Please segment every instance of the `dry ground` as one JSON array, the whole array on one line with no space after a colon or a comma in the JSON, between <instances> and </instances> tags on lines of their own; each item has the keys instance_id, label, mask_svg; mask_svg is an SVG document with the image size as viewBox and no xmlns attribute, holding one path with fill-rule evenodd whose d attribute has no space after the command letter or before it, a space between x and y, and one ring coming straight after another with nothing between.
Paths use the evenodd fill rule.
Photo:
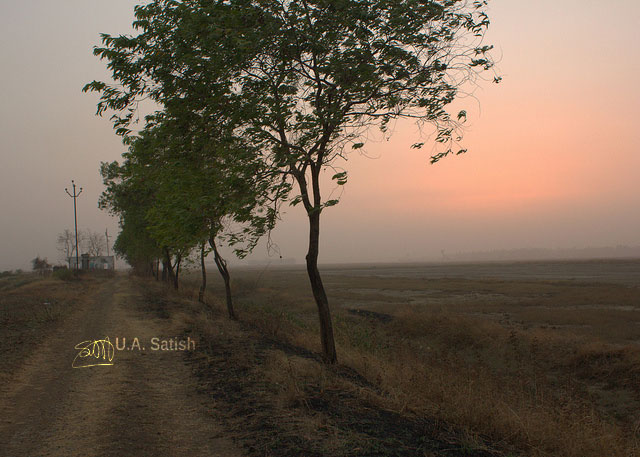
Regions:
<instances>
[{"instance_id":1,"label":"dry ground","mask_svg":"<svg viewBox=\"0 0 640 457\"><path fill-rule=\"evenodd\" d=\"M518 449L526 456L640 456L640 261L613 262L543 263L509 265L463 266L464 275L446 265L440 278L435 266L325 268L324 278L333 308L336 337L342 366L353 371L366 385L352 385L351 390L377 407L397 413L402 417L443 423L467 435L466 448L481 449L487 441L502 449ZM235 270L234 283L241 319L272 339L297 348L297 352L282 350L270 356L264 377L280 384L283 401L313 406L319 379L327 376L298 351L319 352L317 318L304 270L300 268ZM211 289L213 296L221 296L219 283Z\"/></svg>"},{"instance_id":2,"label":"dry ground","mask_svg":"<svg viewBox=\"0 0 640 457\"><path fill-rule=\"evenodd\" d=\"M196 392L197 381L184 361L184 354L178 352L116 351L112 365L73 369L72 363L78 351L73 348L82 341L116 337L137 338L146 344L151 337L168 338L177 334L172 321L145 312L140 290L133 286L129 278L120 276L113 278L85 278L79 281L63 282L52 279L31 281L5 288L0 295L2 365L0 395L0 455L13 457L26 456L238 456L242 454L223 434L220 426Z\"/></svg>"},{"instance_id":3,"label":"dry ground","mask_svg":"<svg viewBox=\"0 0 640 457\"><path fill-rule=\"evenodd\" d=\"M119 277L67 282L25 279L0 284L0 341L3 357L0 409L0 455L72 455L425 456L499 456L640 457L640 275L640 262L605 263L492 265L488 270L480 266L444 267L439 277L437 266L324 268L324 276L332 305L340 366L327 367L320 363L316 312L303 269L252 269L231 271L240 322L225 318L222 286L211 271L207 307L196 302L197 280L177 293L153 281ZM197 351L159 353L117 352L114 366L71 370L74 343L108 334L149 339L152 335L190 337L198 341Z\"/></svg>"},{"instance_id":4,"label":"dry ground","mask_svg":"<svg viewBox=\"0 0 640 457\"><path fill-rule=\"evenodd\" d=\"M200 350L189 355L189 360L201 380L200 391L213 399L213 410L222 418L227 434L244 447L245 452L252 456L304 457L327 456L375 456L488 457L506 455L479 439L426 417L403 414L379 402L385 395L379 388L346 366L328 367L321 363L319 355L275 337L249 320L233 322L225 316L223 307L215 304L208 309L193 300L185 300L158 285L147 284L148 303L158 304L155 311L159 315L180 316L189 332L201 341Z\"/></svg>"},{"instance_id":5,"label":"dry ground","mask_svg":"<svg viewBox=\"0 0 640 457\"><path fill-rule=\"evenodd\" d=\"M113 278L91 278L66 282L50 279L31 278L16 282L1 293L3 362L0 404L0 455L15 456L304 456L409 456L488 457L502 455L474 438L430 419L401 414L378 403L380 389L345 366L329 369L319 362L317 354L269 336L249 322L230 322L216 306L206 307L152 281L120 276ZM113 343L116 337L138 338L144 346L153 337L197 340L197 350L184 352L116 351L112 365L72 369L76 343L108 337Z\"/></svg>"}]
</instances>

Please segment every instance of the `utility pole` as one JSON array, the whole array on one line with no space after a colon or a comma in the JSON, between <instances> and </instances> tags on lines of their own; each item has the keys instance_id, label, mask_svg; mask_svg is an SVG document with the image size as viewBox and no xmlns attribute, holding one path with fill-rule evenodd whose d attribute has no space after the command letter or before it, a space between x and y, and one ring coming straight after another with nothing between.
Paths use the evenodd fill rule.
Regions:
<instances>
[{"instance_id":1,"label":"utility pole","mask_svg":"<svg viewBox=\"0 0 640 457\"><path fill-rule=\"evenodd\" d=\"M108 229L105 229L106 246L107 250L107 256L109 256L109 242Z\"/></svg>"},{"instance_id":2,"label":"utility pole","mask_svg":"<svg viewBox=\"0 0 640 457\"><path fill-rule=\"evenodd\" d=\"M74 180L72 180L73 193L70 193L66 187L65 192L71 197L73 198L74 208L74 214L75 236L76 263L75 266L77 271L79 268L79 263L78 240L77 219L76 198L80 195L82 191L82 186L77 194L76 191L76 186Z\"/></svg>"}]
</instances>

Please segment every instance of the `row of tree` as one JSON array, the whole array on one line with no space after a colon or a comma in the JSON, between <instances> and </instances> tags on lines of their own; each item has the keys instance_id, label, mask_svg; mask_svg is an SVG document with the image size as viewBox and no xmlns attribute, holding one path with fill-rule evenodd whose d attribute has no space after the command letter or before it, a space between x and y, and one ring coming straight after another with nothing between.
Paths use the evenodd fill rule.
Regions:
<instances>
[{"instance_id":1,"label":"row of tree","mask_svg":"<svg viewBox=\"0 0 640 457\"><path fill-rule=\"evenodd\" d=\"M84 90L99 92L98 115L111 111L115 130L129 147L122 163L103 164L101 171L106 187L99 204L120 217L121 230L114 247L133 267L159 275L158 263L177 287L181 263L192 250L199 252L204 275L204 258L210 250L227 286L229 313L233 318L228 268L217 250L221 243L231 245L240 257L253 249L258 239L274 227L282 203L302 204L309 220L307 270L319 315L323 356L328 363L337 362L329 305L318 267L321 213L338 200L322 198L321 176L328 171L337 187L347 183L347 172L336 167L350 150L363 148L369 129L378 128L388 137L394 121L405 117L434 127L432 139L443 147L432 155L432 163L450 154L460 154L460 128L466 117L464 110L453 115L446 110L462 89L493 65L482 37L489 24L485 1L434 0L155 0L135 8L137 36L102 35L102 46L95 48L95 55L106 60L115 84L93 81ZM149 99L159 108L136 127L140 103Z\"/></svg>"}]
</instances>

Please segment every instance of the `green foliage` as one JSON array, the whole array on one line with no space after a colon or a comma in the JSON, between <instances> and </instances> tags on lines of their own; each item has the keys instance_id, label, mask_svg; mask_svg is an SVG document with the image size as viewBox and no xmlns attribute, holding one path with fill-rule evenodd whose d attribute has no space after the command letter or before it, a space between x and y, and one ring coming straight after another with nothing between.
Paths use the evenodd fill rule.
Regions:
<instances>
[{"instance_id":1,"label":"green foliage","mask_svg":"<svg viewBox=\"0 0 640 457\"><path fill-rule=\"evenodd\" d=\"M332 176L332 180L336 181L338 185L345 185L347 181L347 172L340 172L338 173L337 173Z\"/></svg>"},{"instance_id":2,"label":"green foliage","mask_svg":"<svg viewBox=\"0 0 640 457\"><path fill-rule=\"evenodd\" d=\"M436 125L436 141L445 147L432 157L432 163L451 153L459 135L459 122L467 118L462 110L454 122L445 109L453 101L462 85L493 66L489 53L493 47L481 41L490 20L484 11L487 1L416 2L407 0L359 0L290 2L283 0L256 1L236 0L217 2L156 0L135 8L137 36L102 35L103 47L95 47L95 55L107 60L117 86L95 81L85 86L84 90L100 92L98 114L114 110L114 129L129 138L138 100L148 97L162 106L168 116L197 123L224 130L242 138L271 171L278 171L298 183L302 193L292 203L302 202L309 213L324 208L316 182L320 169L344 153L344 145L350 143L353 150L363 148L366 131L375 124L385 132L391 120L404 117ZM279 200L287 197L291 186L272 180L270 194Z\"/></svg>"},{"instance_id":3,"label":"green foliage","mask_svg":"<svg viewBox=\"0 0 640 457\"><path fill-rule=\"evenodd\" d=\"M489 22L485 1L449 0L445 2L405 0L230 0L215 2L200 0L154 0L136 7L135 36L102 35L102 46L94 48L94 54L106 60L115 84L93 81L83 89L100 93L97 114L113 111L113 127L131 147L123 165L102 165L107 190L100 203L120 215L123 230L116 243L117 251L136 259L171 251L185 255L205 239L218 237L224 228L237 227L223 235L230 245L246 244L235 251L241 256L253 247L257 239L276 224L280 202L288 200L294 183L299 191L290 204L302 204L309 218L310 232L307 266L320 312L325 359L335 363L328 305L317 267L321 210L339 203L337 199L322 200L320 173L349 151L364 148L368 131L375 126L387 133L391 122L404 117L435 126L435 141L443 150L431 157L433 163L457 150L461 124L467 117L463 110L454 118L447 110L463 85L493 67L489 46L482 41ZM162 110L148 117L141 133L133 132L139 101L149 98ZM345 171L332 176L339 186L347 183Z\"/></svg>"},{"instance_id":4,"label":"green foliage","mask_svg":"<svg viewBox=\"0 0 640 457\"><path fill-rule=\"evenodd\" d=\"M51 266L46 258L41 258L38 256L31 261L33 270L41 273L43 272L51 269Z\"/></svg>"},{"instance_id":5,"label":"green foliage","mask_svg":"<svg viewBox=\"0 0 640 457\"><path fill-rule=\"evenodd\" d=\"M156 188L150 177L140 173L135 157L137 151L142 149L142 139L139 143L133 143L122 166L116 162L101 164L101 173L106 189L102 194L99 201L99 207L119 217L120 232L114 243L114 251L128 262L133 268L140 268L152 262L161 255L161 246L150 236L146 219L146 213L153 203Z\"/></svg>"},{"instance_id":6,"label":"green foliage","mask_svg":"<svg viewBox=\"0 0 640 457\"><path fill-rule=\"evenodd\" d=\"M69 281L79 279L77 275L76 274L75 275L73 270L66 268L62 268L54 270L52 276L56 279L64 281Z\"/></svg>"}]
</instances>

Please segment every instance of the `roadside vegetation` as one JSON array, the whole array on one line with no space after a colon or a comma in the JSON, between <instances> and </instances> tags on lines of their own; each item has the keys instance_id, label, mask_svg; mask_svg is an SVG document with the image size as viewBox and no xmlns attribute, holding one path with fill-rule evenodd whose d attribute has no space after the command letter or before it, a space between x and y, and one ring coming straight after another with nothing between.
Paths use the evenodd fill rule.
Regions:
<instances>
[{"instance_id":1,"label":"roadside vegetation","mask_svg":"<svg viewBox=\"0 0 640 457\"><path fill-rule=\"evenodd\" d=\"M276 337L272 331L265 331L263 326L276 326L284 331L286 324L269 312L255 315L256 319L262 318L262 325L256 325L245 313L254 311L238 302L239 320L233 321L226 318L224 299L218 301L208 293L206 309L197 300L197 286L186 285L178 292L146 280L140 280L140 287L146 291L144 310L173 321L172 325L198 341L196 350L186 355L194 371L200 378L200 391L208 397L213 411L225 426L225 435L240 444L249 456L381 456L455 456L484 457L514 455L498 450L478 436L429 417L410 414L382 403L387 393L345 364L327 365L317 351L291 343L288 338ZM221 283L216 289L220 292L224 290Z\"/></svg>"},{"instance_id":2,"label":"roadside vegetation","mask_svg":"<svg viewBox=\"0 0 640 457\"><path fill-rule=\"evenodd\" d=\"M56 275L44 278L38 273L18 273L0 277L0 352L2 356L2 381L10 382L12 371L23 363L26 357L32 354L34 348L50 334L66 316L74 310L77 304L92 294L100 280L94 275L73 276L74 281L69 281Z\"/></svg>"},{"instance_id":3,"label":"roadside vegetation","mask_svg":"<svg viewBox=\"0 0 640 457\"><path fill-rule=\"evenodd\" d=\"M99 205L120 218L121 231L113 248L140 272L161 277L178 288L181 266L190 254L200 257L202 268L201 297L206 287L205 256L211 251L226 286L228 317L235 319L228 269L216 246L227 243L241 258L274 227L283 204L301 205L308 219L307 276L317 309L322 356L329 365L338 362L329 301L318 266L321 212L339 203L335 191L347 183L348 173L342 167L349 152L362 149L373 135L392 136L394 122L404 119L416 122L440 148L431 154L431 162L467 152L460 144L467 112L451 108L457 97L469 95L482 79L501 81L493 71L492 46L483 41L488 26L487 1L456 0L445 2L360 0L291 2L285 0L212 2L155 0L135 7L134 36L102 35L102 44L93 53L106 61L113 81L92 81L83 90L98 93L97 115L109 114L115 130L129 148L122 163L103 163L101 171L106 188ZM152 101L157 110L145 116L140 107ZM419 136L412 147L418 150L425 144ZM335 190L328 192L327 181Z\"/></svg>"},{"instance_id":4,"label":"roadside vegetation","mask_svg":"<svg viewBox=\"0 0 640 457\"><path fill-rule=\"evenodd\" d=\"M368 280L355 277L341 280L321 276L318 266L321 213L338 203L321 183L332 182L335 191L348 182L343 158L364 147L374 131L388 139L395 121L408 118L432 129L431 140L442 147L431 155L431 162L467 152L460 144L466 111L449 112L452 103L485 76L499 83L484 35L489 25L486 1L417 2L413 1L239 1L211 2L157 0L135 7L135 36L102 35L102 44L93 53L106 61L114 82L92 81L84 90L99 93L97 115L110 114L115 129L128 147L122 162L102 163L101 172L106 189L98 204L119 218L121 230L113 248L139 273L172 284L173 292L148 284L150 304L166 317L178 313L185 321L185 331L197 332L205 347L193 364L220 401L220 413L253 455L506 455L514 449L528 456L637 456L640 425L638 379L640 360L629 322L638 322L638 288L547 282L441 280L422 284L406 278ZM275 227L283 204L301 205L308 219L308 247L303 274L290 276L280 283L232 274L217 247L227 244L241 258ZM224 287L211 296L204 259L212 253ZM186 261L201 265L199 283L183 278ZM145 99L158 107L138 124ZM178 288L198 302L180 300ZM224 297L225 320L221 319L219 297Z\"/></svg>"},{"instance_id":5,"label":"roadside vegetation","mask_svg":"<svg viewBox=\"0 0 640 457\"><path fill-rule=\"evenodd\" d=\"M313 299L303 286L303 271L265 274L244 271L235 282L240 327L227 327L218 320L222 284L215 284L206 301L213 304L214 314L184 304L193 314L187 318L189 328L201 333L205 341L205 363L198 369L223 362L206 357L223 356L215 346L242 332L252 350L260 353L260 361L241 362L245 349L232 356L231 345L224 352L247 370L256 363L257 377L271 383L270 401L300 414L311 423L317 423L332 402L363 402L370 408L388 412L405 427L430 421L422 430L428 436L455 443L459 453L462 448L501 455L589 457L638 455L640 448L640 348L632 331L640 320L640 289L614 284L578 284L566 281L481 281L457 279L426 281L404 278L331 277L332 299L343 304L335 312L336 344L343 357L337 369L324 368L317 357L317 324ZM430 304L411 305L401 300L406 291L422 292L433 298ZM608 311L606 303L616 303L628 310L616 314ZM397 435L398 444L417 445L408 438ZM185 295L195 297L195 285L185 287ZM388 450L378 455L406 455ZM359 307L348 307L356 295ZM352 429L336 426L343 434Z\"/></svg>"}]
</instances>

